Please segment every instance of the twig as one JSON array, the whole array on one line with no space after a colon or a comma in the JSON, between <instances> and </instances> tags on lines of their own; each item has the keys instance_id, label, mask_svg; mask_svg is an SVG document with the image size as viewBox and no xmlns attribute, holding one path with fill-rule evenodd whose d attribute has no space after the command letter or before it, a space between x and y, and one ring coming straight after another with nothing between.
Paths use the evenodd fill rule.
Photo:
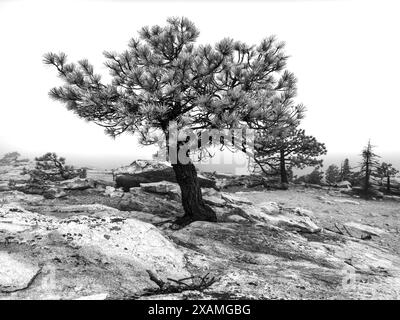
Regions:
<instances>
[{"instance_id":1,"label":"twig","mask_svg":"<svg viewBox=\"0 0 400 320\"><path fill-rule=\"evenodd\" d=\"M174 282L178 284L183 285L187 287L189 286L189 285L181 280L176 280L171 278L167 278L167 280Z\"/></svg>"},{"instance_id":2,"label":"twig","mask_svg":"<svg viewBox=\"0 0 400 320\"><path fill-rule=\"evenodd\" d=\"M151 281L155 282L159 287L161 290L164 287L165 283L165 282L158 277L155 273L150 270L146 270L149 275Z\"/></svg>"},{"instance_id":3,"label":"twig","mask_svg":"<svg viewBox=\"0 0 400 320\"><path fill-rule=\"evenodd\" d=\"M354 237L348 230L346 226L343 224L343 227L346 231L350 237Z\"/></svg>"},{"instance_id":4,"label":"twig","mask_svg":"<svg viewBox=\"0 0 400 320\"><path fill-rule=\"evenodd\" d=\"M146 270L149 275L151 281L155 282L159 287L158 289L152 289L148 290L141 296L147 296L161 294L175 293L179 293L185 291L191 291L193 290L198 291L202 291L204 290L216 282L218 280L214 277L210 278L208 272L204 277L197 276L193 276L185 278L180 279L176 279L168 278L166 279L177 284L170 284L160 279L155 273L150 270ZM199 279L197 283L194 281L190 284L183 282L189 280L194 280Z\"/></svg>"},{"instance_id":5,"label":"twig","mask_svg":"<svg viewBox=\"0 0 400 320\"><path fill-rule=\"evenodd\" d=\"M344 235L344 234L337 225L336 222L334 225L339 232L338 233L342 235Z\"/></svg>"}]
</instances>

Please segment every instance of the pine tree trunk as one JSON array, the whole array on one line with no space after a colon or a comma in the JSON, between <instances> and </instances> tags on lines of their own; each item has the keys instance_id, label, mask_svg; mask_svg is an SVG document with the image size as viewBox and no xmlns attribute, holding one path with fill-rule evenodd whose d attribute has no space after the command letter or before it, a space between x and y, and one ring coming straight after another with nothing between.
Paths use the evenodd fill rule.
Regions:
<instances>
[{"instance_id":1,"label":"pine tree trunk","mask_svg":"<svg viewBox=\"0 0 400 320\"><path fill-rule=\"evenodd\" d=\"M165 127L163 129L166 139L167 161L171 162L178 185L179 184L181 191L181 198L182 204L185 214L175 222L183 226L184 226L194 221L207 221L216 222L217 218L215 213L210 206L204 203L199 182L197 176L197 172L195 167L191 161L184 165L179 159L179 153L180 145L177 141L178 133L175 128L169 128ZM189 153L186 154L189 158Z\"/></svg>"},{"instance_id":2,"label":"pine tree trunk","mask_svg":"<svg viewBox=\"0 0 400 320\"><path fill-rule=\"evenodd\" d=\"M280 170L281 182L282 184L286 184L288 183L288 179L287 174L285 163L285 157L284 150L280 150Z\"/></svg>"},{"instance_id":3,"label":"pine tree trunk","mask_svg":"<svg viewBox=\"0 0 400 320\"><path fill-rule=\"evenodd\" d=\"M370 190L370 173L369 162L370 160L368 156L366 162L365 177L365 181L364 190L365 196L368 196L368 194Z\"/></svg>"},{"instance_id":4,"label":"pine tree trunk","mask_svg":"<svg viewBox=\"0 0 400 320\"><path fill-rule=\"evenodd\" d=\"M207 221L216 222L217 220L215 212L208 205L204 203L197 175L196 168L190 161L188 164L177 163L172 165L176 178L181 190L182 200L182 205L186 214L176 222L179 224L186 225L194 221Z\"/></svg>"}]
</instances>

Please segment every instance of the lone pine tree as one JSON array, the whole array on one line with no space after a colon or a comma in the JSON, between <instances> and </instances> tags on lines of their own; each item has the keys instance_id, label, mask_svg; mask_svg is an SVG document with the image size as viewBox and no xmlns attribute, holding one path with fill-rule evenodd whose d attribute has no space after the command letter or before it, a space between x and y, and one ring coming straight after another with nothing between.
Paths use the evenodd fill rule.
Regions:
<instances>
[{"instance_id":1,"label":"lone pine tree","mask_svg":"<svg viewBox=\"0 0 400 320\"><path fill-rule=\"evenodd\" d=\"M386 178L386 189L390 194L391 188L391 177L392 177L399 173L399 172L396 168L395 169L391 163L382 162L380 166L377 169L377 173L381 178L382 179Z\"/></svg>"},{"instance_id":2,"label":"lone pine tree","mask_svg":"<svg viewBox=\"0 0 400 320\"><path fill-rule=\"evenodd\" d=\"M263 138L261 134L255 144L255 161L265 173L268 168L280 173L281 183L288 183L288 179L287 168L304 168L307 166L322 166L322 160L317 157L327 153L326 148L324 144L317 141L315 137L308 135L306 135L304 130L296 128L284 131L281 131L277 134L269 134L267 129Z\"/></svg>"},{"instance_id":3,"label":"lone pine tree","mask_svg":"<svg viewBox=\"0 0 400 320\"><path fill-rule=\"evenodd\" d=\"M305 113L305 107L301 104L294 103L294 99L297 94L297 79L292 73L285 71L285 78L286 85L281 89L279 95L275 94L263 107L261 117L255 117L248 119L248 126L257 130L254 146L254 161L264 174L269 175L279 173L281 179L281 183L285 185L288 183L288 171L295 167L299 168L303 168L307 166L317 166L322 164L322 160L317 159L317 157L327 152L324 144L317 141L314 137L305 134L304 130L298 128L300 122L303 118Z\"/></svg>"},{"instance_id":4,"label":"lone pine tree","mask_svg":"<svg viewBox=\"0 0 400 320\"><path fill-rule=\"evenodd\" d=\"M369 140L367 145L362 151L362 157L361 168L360 172L362 180L362 189L364 196L369 197L372 191L371 176L376 175L376 171L379 165L377 159L379 156L373 152L373 147Z\"/></svg>"},{"instance_id":5,"label":"lone pine tree","mask_svg":"<svg viewBox=\"0 0 400 320\"><path fill-rule=\"evenodd\" d=\"M160 133L169 142L169 123L175 122L179 130L190 129L196 132L210 128L217 130L243 127L248 119L266 117L259 106L264 105L288 85L287 73L283 72L286 64L287 57L283 52L284 45L272 37L265 39L257 46L250 46L242 42L225 38L214 45L194 45L200 33L192 22L184 18L168 18L166 26L143 27L139 32L139 37L130 41L127 50L120 53L112 52L104 52L106 64L113 80L107 84L103 83L100 75L94 73L93 67L86 59L73 63L68 63L65 53L49 53L44 56L44 63L55 67L64 83L63 86L51 89L49 96L66 104L67 108L83 118L104 127L106 133L114 137L126 132L139 134L141 143L146 144L156 143L151 133ZM182 193L182 204L186 215L178 222L184 224L196 220L217 221L213 210L203 201L195 167L191 161L184 163L178 159L172 166ZM176 153L183 146L180 141Z\"/></svg>"}]
</instances>

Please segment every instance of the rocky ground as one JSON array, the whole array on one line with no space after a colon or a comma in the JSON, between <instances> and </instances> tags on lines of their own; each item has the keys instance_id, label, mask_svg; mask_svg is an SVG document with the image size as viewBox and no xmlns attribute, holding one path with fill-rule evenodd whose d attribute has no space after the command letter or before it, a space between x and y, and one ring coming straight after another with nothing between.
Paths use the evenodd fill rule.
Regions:
<instances>
[{"instance_id":1,"label":"rocky ground","mask_svg":"<svg viewBox=\"0 0 400 320\"><path fill-rule=\"evenodd\" d=\"M182 228L174 225L173 219L183 214L178 186L171 182L144 183L125 192L112 188L112 175L103 175L98 171L89 171L88 179L75 179L59 185L50 193L30 194L9 187L8 180L18 180L17 185L23 185L28 177L19 175L24 167L33 165L30 161L0 165L0 299L9 299L398 299L400 291L400 256L399 215L400 203L396 198L372 201L351 197L334 188L307 188L303 186L291 186L289 190L268 190L264 187L247 188L238 186L218 191L211 188L203 188L204 199L217 211L218 223L196 222Z\"/></svg>"}]
</instances>

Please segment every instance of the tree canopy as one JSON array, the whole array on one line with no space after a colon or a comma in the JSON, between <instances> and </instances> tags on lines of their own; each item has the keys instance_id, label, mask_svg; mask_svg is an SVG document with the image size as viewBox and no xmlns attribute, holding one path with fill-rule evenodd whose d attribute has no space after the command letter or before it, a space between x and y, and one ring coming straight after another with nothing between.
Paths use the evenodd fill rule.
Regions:
<instances>
[{"instance_id":1,"label":"tree canopy","mask_svg":"<svg viewBox=\"0 0 400 320\"><path fill-rule=\"evenodd\" d=\"M139 37L131 40L126 51L119 53L105 51L106 64L112 77L111 83L103 83L99 74L94 73L94 68L85 58L75 63L68 63L66 54L47 53L44 57L44 63L56 67L59 75L64 82L64 86L53 88L50 92L51 97L65 103L68 108L83 118L105 127L106 133L115 136L125 132L139 133L143 144L155 143L149 132L156 130L166 131L170 121L176 121L179 128L201 129L206 128L228 128L241 125L241 121L248 120L253 122L266 117L265 113L287 98L287 89L293 81L293 75L284 70L288 57L283 52L284 44L273 37L266 38L257 46L248 45L242 42L227 38L214 45L194 45L200 33L193 23L186 18L168 18L166 26L143 27L139 32Z\"/></svg>"}]
</instances>

